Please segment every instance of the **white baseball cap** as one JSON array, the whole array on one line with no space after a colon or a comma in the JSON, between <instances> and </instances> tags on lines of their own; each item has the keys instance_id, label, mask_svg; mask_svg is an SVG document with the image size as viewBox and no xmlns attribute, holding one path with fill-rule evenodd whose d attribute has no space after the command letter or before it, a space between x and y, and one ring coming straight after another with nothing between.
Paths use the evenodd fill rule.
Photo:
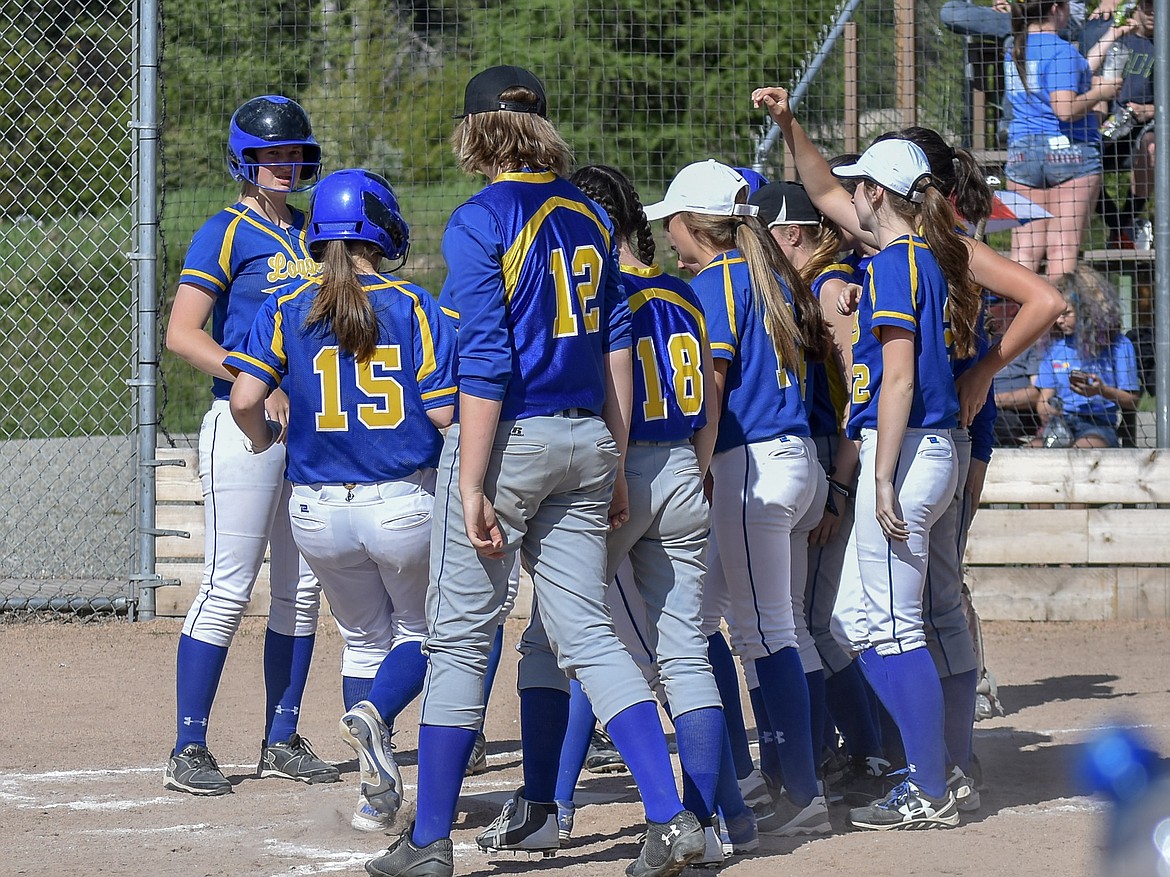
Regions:
<instances>
[{"instance_id":1,"label":"white baseball cap","mask_svg":"<svg viewBox=\"0 0 1170 877\"><path fill-rule=\"evenodd\" d=\"M925 198L925 194L916 188L923 177L928 177L931 172L929 163L923 151L917 144L905 139L886 139L873 143L855 163L834 168L832 172L836 177L865 179L915 203L921 203Z\"/></svg>"},{"instance_id":2,"label":"white baseball cap","mask_svg":"<svg viewBox=\"0 0 1170 877\"><path fill-rule=\"evenodd\" d=\"M755 216L759 211L759 207L745 203L750 187L746 179L734 169L713 159L691 163L679 171L671 182L663 200L644 207L647 219L653 221L684 212L717 216Z\"/></svg>"}]
</instances>

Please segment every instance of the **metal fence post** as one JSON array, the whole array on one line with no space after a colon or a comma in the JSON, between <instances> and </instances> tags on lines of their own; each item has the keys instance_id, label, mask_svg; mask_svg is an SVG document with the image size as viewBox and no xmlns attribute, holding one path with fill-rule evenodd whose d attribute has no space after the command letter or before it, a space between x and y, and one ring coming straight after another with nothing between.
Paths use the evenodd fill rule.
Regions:
<instances>
[{"instance_id":1,"label":"metal fence post","mask_svg":"<svg viewBox=\"0 0 1170 877\"><path fill-rule=\"evenodd\" d=\"M139 50L137 55L138 117L135 127L138 175L135 226L137 281L137 358L134 391L136 395L138 540L136 580L138 585L137 617L144 620L153 619L155 614L155 587L159 581L156 569L155 484L157 424L158 418L156 395L159 347L158 336L157 245L158 225L157 168L159 125L158 101L159 25L157 0L139 0Z\"/></svg>"},{"instance_id":2,"label":"metal fence post","mask_svg":"<svg viewBox=\"0 0 1170 877\"><path fill-rule=\"evenodd\" d=\"M1164 146L1155 150L1154 221L1155 258L1154 323L1155 333L1156 445L1160 448L1170 447L1170 154ZM1155 0L1154 71L1155 118L1165 120L1170 109L1170 30L1167 17L1170 13L1170 0Z\"/></svg>"}]
</instances>

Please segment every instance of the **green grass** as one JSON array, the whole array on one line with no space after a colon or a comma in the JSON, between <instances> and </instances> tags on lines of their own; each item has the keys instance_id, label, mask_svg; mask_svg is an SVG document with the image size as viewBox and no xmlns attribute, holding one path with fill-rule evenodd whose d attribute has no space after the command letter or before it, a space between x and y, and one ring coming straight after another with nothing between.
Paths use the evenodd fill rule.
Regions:
<instances>
[{"instance_id":1,"label":"green grass","mask_svg":"<svg viewBox=\"0 0 1170 877\"><path fill-rule=\"evenodd\" d=\"M0 224L0 439L126 434L131 426L131 395L126 381L130 376L133 327L131 273L125 253L130 249L130 212L125 210L101 216Z\"/></svg>"}]
</instances>

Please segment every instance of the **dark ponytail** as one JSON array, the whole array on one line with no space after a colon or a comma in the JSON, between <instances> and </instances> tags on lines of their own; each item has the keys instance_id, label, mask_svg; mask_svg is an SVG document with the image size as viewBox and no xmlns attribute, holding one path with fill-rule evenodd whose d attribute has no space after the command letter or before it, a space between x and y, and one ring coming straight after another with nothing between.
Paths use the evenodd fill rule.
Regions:
<instances>
[{"instance_id":1,"label":"dark ponytail","mask_svg":"<svg viewBox=\"0 0 1170 877\"><path fill-rule=\"evenodd\" d=\"M619 241L624 242L638 259L646 265L654 264L656 247L651 227L645 215L642 203L632 183L621 171L607 165L590 165L581 168L572 174L570 181L605 210L614 226Z\"/></svg>"}]
</instances>

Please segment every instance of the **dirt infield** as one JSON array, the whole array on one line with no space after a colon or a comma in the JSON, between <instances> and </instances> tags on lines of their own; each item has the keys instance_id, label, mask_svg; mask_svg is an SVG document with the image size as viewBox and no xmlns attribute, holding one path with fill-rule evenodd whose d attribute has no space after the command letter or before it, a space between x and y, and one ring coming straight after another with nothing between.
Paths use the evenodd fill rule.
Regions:
<instances>
[{"instance_id":1,"label":"dirt infield","mask_svg":"<svg viewBox=\"0 0 1170 877\"><path fill-rule=\"evenodd\" d=\"M388 842L384 836L357 833L347 825L356 794L356 765L334 730L342 707L337 674L341 643L332 625L323 625L301 729L325 758L342 762L343 783L313 787L253 777L262 730L263 686L260 672L263 620L247 619L231 652L212 722L210 744L236 789L229 797L202 800L161 789L162 768L173 737L173 665L180 623L0 624L0 645L8 667L0 689L0 823L6 828L0 875L268 875L361 874L364 860ZM847 832L844 811L834 809L835 835L805 842L764 839L760 853L730 860L724 872L735 877L796 873L803 875L1095 875L1103 820L1103 806L1073 792L1066 766L1091 728L1125 715L1140 723L1161 752L1170 751L1170 693L1164 671L1170 639L1170 623L985 624L989 656L1009 715L977 725L975 746L985 770L984 806L955 830L917 833ZM554 859L488 858L475 850L473 837L520 782L515 662L504 660L489 711L489 771L465 783L456 833L457 876L559 871L578 877L619 876L636 853L642 815L628 777L584 776L574 838ZM416 782L414 713L396 737L410 799ZM514 642L520 623L512 621L508 633Z\"/></svg>"}]
</instances>

